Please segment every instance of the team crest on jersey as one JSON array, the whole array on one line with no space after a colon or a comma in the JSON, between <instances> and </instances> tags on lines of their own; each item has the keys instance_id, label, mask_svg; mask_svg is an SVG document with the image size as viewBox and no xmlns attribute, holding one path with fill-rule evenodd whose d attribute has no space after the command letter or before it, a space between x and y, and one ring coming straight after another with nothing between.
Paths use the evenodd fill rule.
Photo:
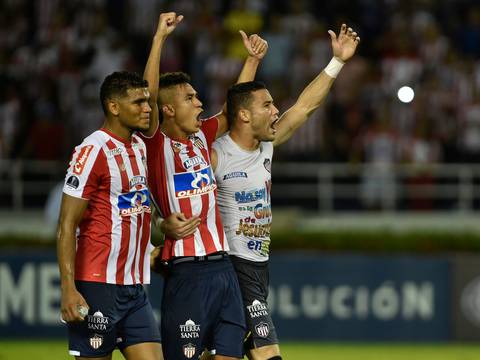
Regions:
<instances>
[{"instance_id":1,"label":"team crest on jersey","mask_svg":"<svg viewBox=\"0 0 480 360\"><path fill-rule=\"evenodd\" d=\"M269 334L269 327L267 323L263 322L262 322L255 326L255 330L257 334L261 337L266 338Z\"/></svg>"},{"instance_id":2,"label":"team crest on jersey","mask_svg":"<svg viewBox=\"0 0 480 360\"><path fill-rule=\"evenodd\" d=\"M263 164L266 170L270 173L271 173L271 160L267 158L265 159Z\"/></svg>"},{"instance_id":3,"label":"team crest on jersey","mask_svg":"<svg viewBox=\"0 0 480 360\"><path fill-rule=\"evenodd\" d=\"M82 174L83 171L86 163L91 152L93 148L93 145L88 145L81 148L78 156L73 168L73 172L78 175Z\"/></svg>"},{"instance_id":4,"label":"team crest on jersey","mask_svg":"<svg viewBox=\"0 0 480 360\"><path fill-rule=\"evenodd\" d=\"M94 349L98 349L103 343L103 336L96 334L95 334L89 339L90 341L90 346Z\"/></svg>"},{"instance_id":5,"label":"team crest on jersey","mask_svg":"<svg viewBox=\"0 0 480 360\"><path fill-rule=\"evenodd\" d=\"M179 153L181 151L182 147L182 143L178 142L172 141L172 146L173 150L175 153Z\"/></svg>"},{"instance_id":6,"label":"team crest on jersey","mask_svg":"<svg viewBox=\"0 0 480 360\"><path fill-rule=\"evenodd\" d=\"M174 178L175 196L178 198L186 198L199 195L213 191L217 188L210 166L203 169L193 172L188 172L184 173L174 174Z\"/></svg>"},{"instance_id":7,"label":"team crest on jersey","mask_svg":"<svg viewBox=\"0 0 480 360\"><path fill-rule=\"evenodd\" d=\"M183 351L186 358L191 359L194 355L196 351L196 348L194 344L190 343L183 345Z\"/></svg>"},{"instance_id":8,"label":"team crest on jersey","mask_svg":"<svg viewBox=\"0 0 480 360\"><path fill-rule=\"evenodd\" d=\"M151 213L150 202L150 195L147 189L139 191L134 191L129 193L121 194L118 199L118 205L121 216L127 216L139 214L146 212L147 213Z\"/></svg>"},{"instance_id":9,"label":"team crest on jersey","mask_svg":"<svg viewBox=\"0 0 480 360\"><path fill-rule=\"evenodd\" d=\"M193 135L195 136L192 136L190 140L191 140L194 146L200 149L204 149L205 147L202 140L197 136Z\"/></svg>"}]
</instances>

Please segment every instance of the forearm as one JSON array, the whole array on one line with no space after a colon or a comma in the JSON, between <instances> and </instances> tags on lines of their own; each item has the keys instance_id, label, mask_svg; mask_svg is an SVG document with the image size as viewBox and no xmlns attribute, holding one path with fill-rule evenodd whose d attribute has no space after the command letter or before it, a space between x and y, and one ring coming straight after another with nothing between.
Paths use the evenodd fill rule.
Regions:
<instances>
[{"instance_id":1,"label":"forearm","mask_svg":"<svg viewBox=\"0 0 480 360\"><path fill-rule=\"evenodd\" d=\"M75 288L75 264L76 242L75 237L73 231L59 229L57 236L57 254L59 266L60 274L61 285L62 291L71 290L69 289Z\"/></svg>"},{"instance_id":2,"label":"forearm","mask_svg":"<svg viewBox=\"0 0 480 360\"><path fill-rule=\"evenodd\" d=\"M249 55L245 61L245 62L237 80L237 84L238 83L253 81L255 78L257 69L260 62L260 60L255 57Z\"/></svg>"},{"instance_id":3,"label":"forearm","mask_svg":"<svg viewBox=\"0 0 480 360\"><path fill-rule=\"evenodd\" d=\"M144 72L144 79L148 81L148 88L150 95L150 103L156 103L158 95L159 80L160 72L160 62L163 45L167 37L156 34L153 39L151 48Z\"/></svg>"},{"instance_id":4,"label":"forearm","mask_svg":"<svg viewBox=\"0 0 480 360\"><path fill-rule=\"evenodd\" d=\"M299 97L295 105L295 106L301 109L305 113L307 117L322 104L330 90L330 89L333 84L335 79L326 74L323 70L302 92Z\"/></svg>"}]
</instances>

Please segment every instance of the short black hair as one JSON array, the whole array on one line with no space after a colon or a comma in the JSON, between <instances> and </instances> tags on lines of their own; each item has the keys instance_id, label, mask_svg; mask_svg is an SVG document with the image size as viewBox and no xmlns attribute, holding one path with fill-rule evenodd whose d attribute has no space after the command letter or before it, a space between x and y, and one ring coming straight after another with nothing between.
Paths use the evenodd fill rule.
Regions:
<instances>
[{"instance_id":1,"label":"short black hair","mask_svg":"<svg viewBox=\"0 0 480 360\"><path fill-rule=\"evenodd\" d=\"M100 89L100 99L103 111L106 116L108 112L106 104L106 100L116 96L122 97L127 95L127 90L130 89L140 88L144 88L148 87L148 81L143 79L139 74L133 72L125 71L119 71L111 74L106 77L103 82Z\"/></svg>"},{"instance_id":2,"label":"short black hair","mask_svg":"<svg viewBox=\"0 0 480 360\"><path fill-rule=\"evenodd\" d=\"M170 72L162 74L161 73L159 80L159 89L165 89L174 86L182 84L190 84L191 80L190 76L187 74L183 72Z\"/></svg>"},{"instance_id":3,"label":"short black hair","mask_svg":"<svg viewBox=\"0 0 480 360\"><path fill-rule=\"evenodd\" d=\"M227 96L227 119L230 127L232 125L235 118L238 112L242 107L244 108L249 106L252 99L252 92L263 89L267 89L264 83L259 81L250 81L236 84L232 86L228 89Z\"/></svg>"}]
</instances>

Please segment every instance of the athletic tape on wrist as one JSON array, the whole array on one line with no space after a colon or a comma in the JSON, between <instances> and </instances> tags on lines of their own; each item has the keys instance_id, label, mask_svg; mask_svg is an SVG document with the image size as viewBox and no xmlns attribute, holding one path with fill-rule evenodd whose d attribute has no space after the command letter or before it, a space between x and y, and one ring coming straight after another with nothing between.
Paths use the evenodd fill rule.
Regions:
<instances>
[{"instance_id":1,"label":"athletic tape on wrist","mask_svg":"<svg viewBox=\"0 0 480 360\"><path fill-rule=\"evenodd\" d=\"M339 59L335 57L333 57L329 63L325 68L324 70L326 74L333 78L336 78L345 63Z\"/></svg>"}]
</instances>

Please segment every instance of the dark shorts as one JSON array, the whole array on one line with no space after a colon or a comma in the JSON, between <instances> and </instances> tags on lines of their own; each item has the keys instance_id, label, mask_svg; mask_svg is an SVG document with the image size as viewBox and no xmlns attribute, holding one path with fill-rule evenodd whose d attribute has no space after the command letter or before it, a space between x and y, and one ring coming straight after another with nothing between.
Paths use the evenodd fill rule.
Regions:
<instances>
[{"instance_id":1,"label":"dark shorts","mask_svg":"<svg viewBox=\"0 0 480 360\"><path fill-rule=\"evenodd\" d=\"M269 281L269 274L268 261L262 262L256 262L243 259L231 255L231 259L238 277L244 305L247 328L247 335L245 341L245 348L251 349L274 344L278 344L278 338L270 313L267 302Z\"/></svg>"},{"instance_id":2,"label":"dark shorts","mask_svg":"<svg viewBox=\"0 0 480 360\"><path fill-rule=\"evenodd\" d=\"M142 285L120 285L80 281L76 281L77 290L82 294L90 308L89 313L83 322L73 323L68 323L69 343L69 355L88 357L102 357L109 354L117 347L121 350L135 344L149 342L161 342L158 325L154 317L150 303Z\"/></svg>"},{"instance_id":3,"label":"dark shorts","mask_svg":"<svg viewBox=\"0 0 480 360\"><path fill-rule=\"evenodd\" d=\"M242 310L243 304L237 278L228 256L218 260L214 260L194 262L187 262L171 265L168 276L165 281L161 311L161 327L163 342L163 351L165 359L174 360L197 359L204 349L216 349L216 354L240 358L243 356L243 340L245 332L245 318Z\"/></svg>"}]
</instances>

